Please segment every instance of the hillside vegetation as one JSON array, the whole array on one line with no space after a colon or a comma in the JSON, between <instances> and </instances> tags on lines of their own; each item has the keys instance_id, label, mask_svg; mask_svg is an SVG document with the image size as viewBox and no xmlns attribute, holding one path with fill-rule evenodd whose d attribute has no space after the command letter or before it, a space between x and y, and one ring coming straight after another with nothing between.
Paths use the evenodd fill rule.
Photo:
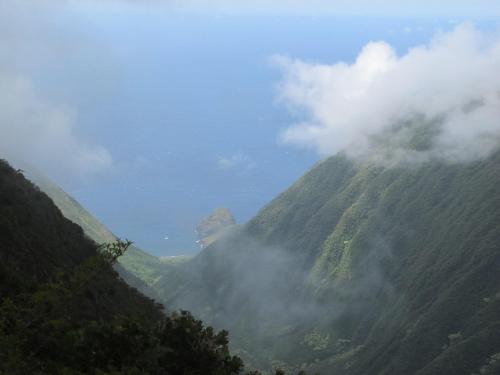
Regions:
<instances>
[{"instance_id":1,"label":"hillside vegetation","mask_svg":"<svg viewBox=\"0 0 500 375\"><path fill-rule=\"evenodd\" d=\"M112 242L116 240L116 236L94 216L90 213L78 202L62 189L47 178L39 173L29 169L29 178L33 180L41 190L47 194L61 211L65 217L80 226L88 237L98 243ZM153 285L164 271L166 267L160 259L146 252L134 245L131 245L127 252L119 259L119 263L115 265L115 268L123 279L143 293L151 297L157 297L153 290L149 286Z\"/></svg>"},{"instance_id":2,"label":"hillside vegetation","mask_svg":"<svg viewBox=\"0 0 500 375\"><path fill-rule=\"evenodd\" d=\"M244 373L242 361L229 353L226 331L217 333L210 327L206 327L187 312L164 315L160 305L140 294L121 280L111 266L130 244L119 240L99 247L85 235L80 227L67 219L46 195L5 162L0 159L0 375L46 374L51 375L116 374L173 375L235 375Z\"/></svg>"},{"instance_id":3,"label":"hillside vegetation","mask_svg":"<svg viewBox=\"0 0 500 375\"><path fill-rule=\"evenodd\" d=\"M173 272L164 275L155 286L162 299L170 306L186 308L215 327L229 329L234 349L258 368L267 368L278 365L296 370L300 368L327 374L372 375L379 374L460 375L500 373L500 152L487 159L467 164L446 164L438 162L388 168L352 161L339 154L320 163L267 206L244 227L236 228Z\"/></svg>"}]
</instances>

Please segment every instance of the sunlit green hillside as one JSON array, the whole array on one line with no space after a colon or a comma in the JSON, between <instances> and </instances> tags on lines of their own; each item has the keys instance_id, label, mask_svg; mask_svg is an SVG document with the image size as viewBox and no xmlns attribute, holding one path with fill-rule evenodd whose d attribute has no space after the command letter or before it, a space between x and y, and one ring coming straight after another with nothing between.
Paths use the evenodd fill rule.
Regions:
<instances>
[{"instance_id":1,"label":"sunlit green hillside","mask_svg":"<svg viewBox=\"0 0 500 375\"><path fill-rule=\"evenodd\" d=\"M36 183L54 202L64 215L66 217L83 228L87 236L99 244L114 241L117 237L98 220L62 189L44 177L37 173L30 173L29 177L33 179ZM163 262L158 258L145 252L136 246L132 245L124 256L121 257L117 268L120 273L128 282L137 287L142 291L152 295L152 290L146 287L138 280L134 280L134 276L148 285L154 284L164 268ZM123 271L120 267L124 267L129 273Z\"/></svg>"},{"instance_id":2,"label":"sunlit green hillside","mask_svg":"<svg viewBox=\"0 0 500 375\"><path fill-rule=\"evenodd\" d=\"M500 152L487 159L467 164L446 164L437 162L401 167L386 168L367 163L356 163L339 154L320 163L266 207L242 229L238 229L206 249L176 272L168 274L157 284L157 291L169 305L189 309L210 323L230 330L235 348L254 364L261 367L283 364L295 369L303 368L327 374L449 374L498 373L500 344Z\"/></svg>"}]
</instances>

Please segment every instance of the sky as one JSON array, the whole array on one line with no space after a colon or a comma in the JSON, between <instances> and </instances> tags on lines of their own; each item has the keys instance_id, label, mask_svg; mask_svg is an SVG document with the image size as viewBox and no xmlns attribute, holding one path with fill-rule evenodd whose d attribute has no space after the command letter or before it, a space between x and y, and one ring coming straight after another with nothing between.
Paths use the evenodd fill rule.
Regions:
<instances>
[{"instance_id":1,"label":"sky","mask_svg":"<svg viewBox=\"0 0 500 375\"><path fill-rule=\"evenodd\" d=\"M469 140L487 140L496 135L497 124L491 121L497 114L493 95L499 82L487 79L498 69L497 6L493 1L443 2L432 6L423 2L367 1L351 2L297 1L253 2L195 1L62 1L20 2L0 0L0 151L9 161L25 160L57 182L119 236L128 238L151 253L163 256L198 252L194 230L198 221L219 205L228 207L242 224L321 158L342 150L371 150L374 146L360 135L383 129L384 123L395 116L395 104L409 109L401 114L403 120L413 112L431 108L430 102L407 105L424 88L433 94L435 86L420 84L441 78L440 84L448 90L445 102L424 113L430 117L445 111L451 114L439 156L456 159L457 151L468 158L478 157ZM479 110L464 114L456 109L476 98L484 101ZM469 115L484 120L484 127L471 131L462 125ZM448 95L463 83L470 86L476 80L489 83ZM369 105L382 89L385 94L377 106L383 113L377 112ZM356 99L345 101L341 93L353 88ZM470 79L451 84L458 71ZM421 66L440 66L445 75L434 69L432 75ZM359 111L350 108L366 108L365 118L353 116ZM353 78L368 73L371 78L362 82ZM383 67L373 72L370 67L375 60ZM366 118L375 119L367 130ZM456 47L467 40L466 49Z\"/></svg>"},{"instance_id":2,"label":"sky","mask_svg":"<svg viewBox=\"0 0 500 375\"><path fill-rule=\"evenodd\" d=\"M498 3L494 0L477 0L473 2L466 0L419 1L413 0L400 1L396 0L240 0L236 1L232 0L106 0L108 8L123 9L124 4L134 11L139 7L144 11L148 7L156 12L159 6L169 11L180 12L193 12L213 14L217 13L232 14L252 14L267 15L272 14L320 15L348 16L391 17L399 18L406 17L477 17L481 18L496 17L500 14ZM102 9L103 1L84 1L86 5ZM82 0L73 0L72 3L82 3Z\"/></svg>"}]
</instances>

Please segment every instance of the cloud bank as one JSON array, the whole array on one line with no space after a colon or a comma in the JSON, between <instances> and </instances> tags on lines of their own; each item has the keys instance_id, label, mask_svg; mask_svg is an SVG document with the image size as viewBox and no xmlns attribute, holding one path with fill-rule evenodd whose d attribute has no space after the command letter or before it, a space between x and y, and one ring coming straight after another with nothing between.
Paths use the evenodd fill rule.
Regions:
<instances>
[{"instance_id":1,"label":"cloud bank","mask_svg":"<svg viewBox=\"0 0 500 375\"><path fill-rule=\"evenodd\" d=\"M398 56L394 48L384 42L371 42L364 46L353 64L341 62L331 65L316 64L279 56L273 59L283 71L284 77L278 89L280 99L294 111L301 113L305 121L295 124L284 132L283 140L288 143L312 148L322 155L331 155L341 151L358 158L375 158L384 162L405 161L411 162L438 159L454 162L459 162L479 159L488 155L497 147L500 137L500 51L500 38L496 35L483 33L470 24L462 24L450 32L437 34L428 44L412 48L404 55Z\"/></svg>"},{"instance_id":2,"label":"cloud bank","mask_svg":"<svg viewBox=\"0 0 500 375\"><path fill-rule=\"evenodd\" d=\"M24 162L53 173L57 170L61 173L75 175L87 175L102 171L111 166L112 160L108 151L102 147L96 146L88 146L76 136L74 115L71 110L46 101L36 91L31 80L25 76L0 73L0 156L15 162Z\"/></svg>"},{"instance_id":3,"label":"cloud bank","mask_svg":"<svg viewBox=\"0 0 500 375\"><path fill-rule=\"evenodd\" d=\"M15 164L21 163L30 165L56 178L84 177L108 169L112 164L111 154L104 148L82 140L78 132L77 111L63 104L53 102L44 91L42 87L36 83L35 76L43 74L44 66L64 61L65 55L71 51L64 36L58 36L51 22L56 5L49 1L34 2L29 0L25 2L0 0L0 158L4 158ZM59 7L63 8L65 3L60 3Z\"/></svg>"}]
</instances>

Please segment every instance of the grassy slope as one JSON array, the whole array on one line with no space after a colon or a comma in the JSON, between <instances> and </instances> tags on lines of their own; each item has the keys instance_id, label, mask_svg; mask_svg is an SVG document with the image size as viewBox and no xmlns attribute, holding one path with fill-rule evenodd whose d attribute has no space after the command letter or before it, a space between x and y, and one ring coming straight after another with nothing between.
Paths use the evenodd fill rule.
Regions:
<instances>
[{"instance_id":1,"label":"grassy slope","mask_svg":"<svg viewBox=\"0 0 500 375\"><path fill-rule=\"evenodd\" d=\"M80 226L91 239L100 244L114 241L117 237L75 200L59 187L41 175L36 173L30 173L29 176L54 202L64 215L69 219ZM117 270L120 274L127 282L148 295L154 296L154 292L142 284L152 285L158 279L164 268L160 259L147 253L136 246L132 245L124 256L121 257L117 266Z\"/></svg>"},{"instance_id":2,"label":"grassy slope","mask_svg":"<svg viewBox=\"0 0 500 375\"><path fill-rule=\"evenodd\" d=\"M293 367L304 365L327 374L470 374L478 371L491 356L500 351L500 206L500 153L487 160L466 165L429 164L417 167L384 169L368 165L356 165L341 156L331 158L318 165L265 208L246 226L226 239L208 248L173 275L167 275L158 284L164 300L175 306L188 308L216 326L230 328L236 346L255 364L283 361Z\"/></svg>"}]
</instances>

